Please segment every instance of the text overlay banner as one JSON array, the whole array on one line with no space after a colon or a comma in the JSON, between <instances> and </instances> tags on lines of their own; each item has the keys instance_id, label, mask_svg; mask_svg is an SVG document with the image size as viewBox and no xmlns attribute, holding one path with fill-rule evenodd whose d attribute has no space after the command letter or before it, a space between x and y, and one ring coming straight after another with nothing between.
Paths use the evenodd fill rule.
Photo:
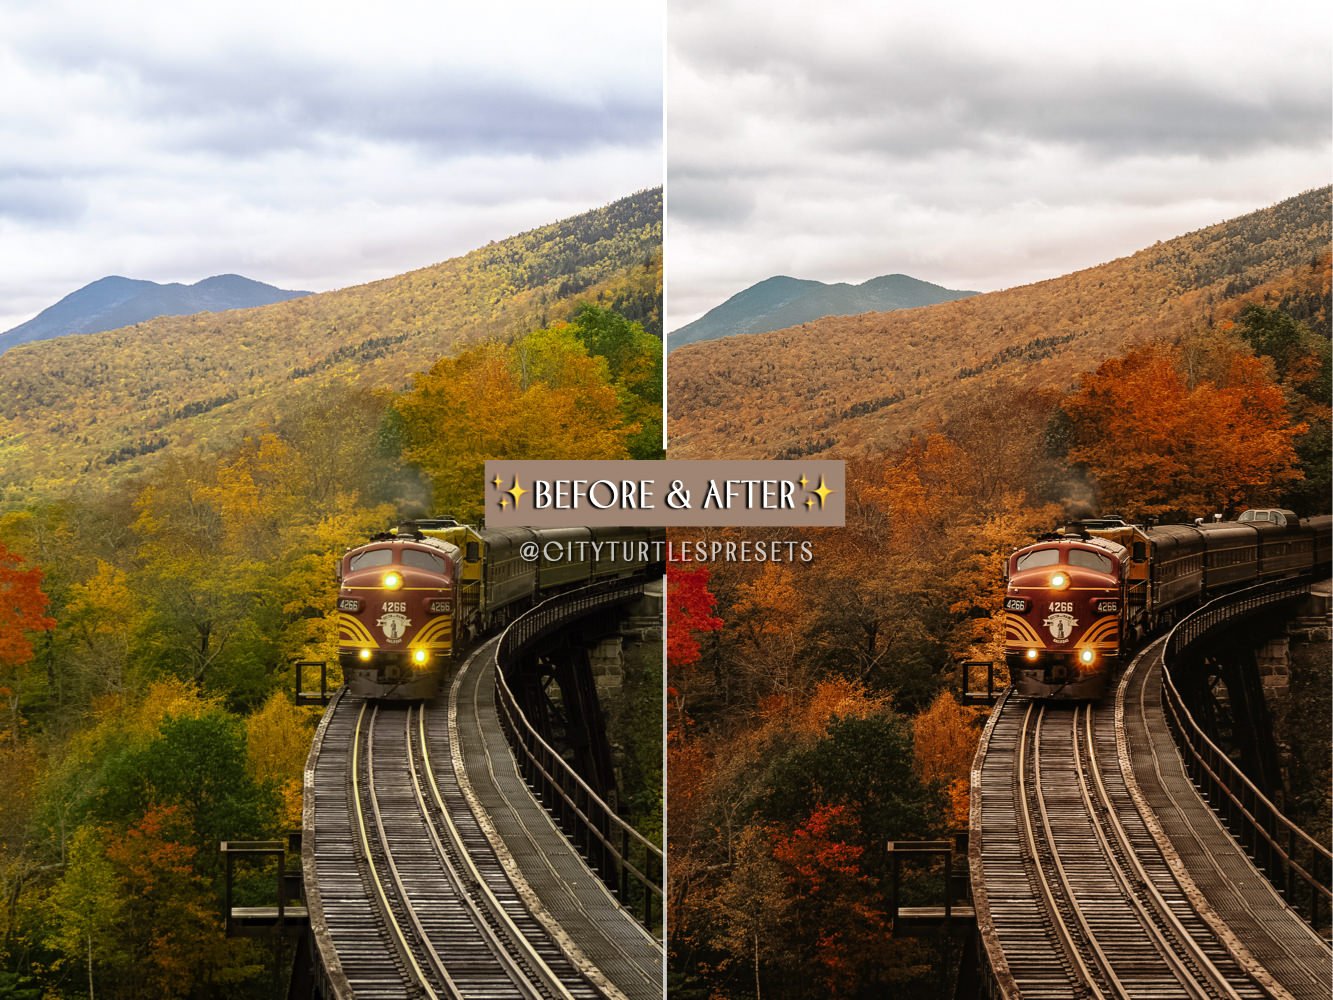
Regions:
<instances>
[{"instance_id":1,"label":"text overlay banner","mask_svg":"<svg viewBox=\"0 0 1333 1000\"><path fill-rule=\"evenodd\" d=\"M822 460L760 461L486 461L486 526L490 527L645 526L764 526L839 527L844 525L845 470L843 461Z\"/></svg>"}]
</instances>

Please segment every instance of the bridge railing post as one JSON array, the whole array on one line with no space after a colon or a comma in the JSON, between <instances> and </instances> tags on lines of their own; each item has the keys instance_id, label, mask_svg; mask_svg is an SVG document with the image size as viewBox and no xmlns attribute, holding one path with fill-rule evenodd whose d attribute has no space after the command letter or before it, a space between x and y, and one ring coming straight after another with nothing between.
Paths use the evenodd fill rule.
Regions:
<instances>
[{"instance_id":1,"label":"bridge railing post","mask_svg":"<svg viewBox=\"0 0 1333 1000\"><path fill-rule=\"evenodd\" d=\"M889 918L892 924L897 922L899 909L900 872L900 856L896 848L896 842L889 841L888 850L890 858L890 895Z\"/></svg>"},{"instance_id":2,"label":"bridge railing post","mask_svg":"<svg viewBox=\"0 0 1333 1000\"><path fill-rule=\"evenodd\" d=\"M629 826L532 726L525 717L509 686L510 672L521 659L524 646L536 641L571 618L643 595L642 579L608 581L549 599L510 623L497 644L495 658L495 701L507 737L523 775L561 830L631 914L633 902L641 891L644 898L644 926L660 937L660 916L664 900L662 850ZM626 882L626 889L617 892L620 882Z\"/></svg>"},{"instance_id":3,"label":"bridge railing post","mask_svg":"<svg viewBox=\"0 0 1333 1000\"><path fill-rule=\"evenodd\" d=\"M1194 720L1176 684L1177 677L1186 678L1200 661L1190 647L1244 616L1308 594L1309 581L1276 581L1217 599L1180 621L1168 636L1163 656L1161 700L1168 726L1192 781L1267 878L1298 914L1308 893L1310 925L1319 931L1322 911L1326 905L1333 911L1333 889L1328 885L1333 868L1333 852L1295 825Z\"/></svg>"},{"instance_id":4,"label":"bridge railing post","mask_svg":"<svg viewBox=\"0 0 1333 1000\"><path fill-rule=\"evenodd\" d=\"M300 705L327 705L331 699L328 690L328 663L324 660L318 661L295 659L291 661L294 668L295 704ZM320 682L318 694L304 689L304 672L306 667L319 667Z\"/></svg>"}]
</instances>

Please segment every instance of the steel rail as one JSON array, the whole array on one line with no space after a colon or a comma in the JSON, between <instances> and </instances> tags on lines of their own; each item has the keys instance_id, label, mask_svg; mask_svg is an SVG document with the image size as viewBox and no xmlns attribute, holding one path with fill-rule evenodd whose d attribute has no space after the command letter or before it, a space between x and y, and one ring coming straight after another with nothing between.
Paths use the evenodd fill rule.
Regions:
<instances>
[{"instance_id":1,"label":"steel rail","mask_svg":"<svg viewBox=\"0 0 1333 1000\"><path fill-rule=\"evenodd\" d=\"M1051 835L1049 822L1040 788L1040 754L1039 731L1041 719L1045 711L1044 705L1038 710L1036 725L1032 725L1033 703L1028 703L1018 738L1019 756L1017 768L1020 823L1037 882L1046 905L1046 911L1067 955L1094 998L1105 1000L1106 996L1084 958L1070 927L1060 916L1060 909L1039 852L1036 836L1036 827L1028 801L1027 752L1030 729L1033 745L1034 794L1037 801L1047 842L1050 846L1055 869L1068 896L1071 909L1079 923L1082 933L1094 952L1103 973L1107 972L1109 965L1068 890L1068 882ZM1114 982L1113 976L1106 977Z\"/></svg>"},{"instance_id":2,"label":"steel rail","mask_svg":"<svg viewBox=\"0 0 1333 1000\"><path fill-rule=\"evenodd\" d=\"M519 987L533 997L550 996L563 1000L575 1000L574 995L538 952L526 934L519 929L482 874L456 825L440 790L431 761L425 723L426 705L416 706L417 726L417 746L431 796L453 850L450 856L440 838L437 824L431 816L419 777L415 755L411 753L411 709L405 721L409 739L409 761L414 789L436 850L455 880L460 893L476 917L479 929L495 940L493 951ZM509 943L509 948L499 938L499 931L487 926L486 914L502 928ZM460 881L459 876L466 878L468 886L482 898L480 904ZM530 974L538 978L545 994L530 982ZM510 949L520 952L517 961ZM519 961L527 963L527 970L520 965ZM456 871L460 863L464 871Z\"/></svg>"},{"instance_id":3,"label":"steel rail","mask_svg":"<svg viewBox=\"0 0 1333 1000\"><path fill-rule=\"evenodd\" d=\"M351 776L354 810L361 846L386 925L396 937L394 944L410 968L419 986L430 1000L439 1000L440 994L435 990L414 954L414 950L394 913L372 853L361 794L359 757L361 736L367 705L363 702L358 715L353 739ZM369 795L375 827L400 899L436 974L445 985L449 998L461 997L461 993L453 982L420 923L418 916L408 902L406 893L388 845L377 800L374 793L373 729L367 733L367 775L370 788ZM370 716L372 724L379 710L377 705Z\"/></svg>"},{"instance_id":4,"label":"steel rail","mask_svg":"<svg viewBox=\"0 0 1333 1000\"><path fill-rule=\"evenodd\" d=\"M1111 869L1125 896L1130 901L1158 951L1183 987L1195 997L1211 1000L1217 993L1230 1000L1243 1000L1176 916L1139 859L1106 788L1097 759L1092 724L1094 708L1087 704L1076 709L1072 721L1076 765L1082 794L1093 828ZM1190 958L1209 981L1214 991L1210 993L1197 980L1162 928L1158 926L1130 879L1124 864L1118 861L1103 827L1110 827L1120 848L1119 852L1159 916L1169 927L1173 935L1189 954ZM1081 711L1084 722L1083 746L1090 765L1085 773L1079 745L1078 720Z\"/></svg>"}]
</instances>

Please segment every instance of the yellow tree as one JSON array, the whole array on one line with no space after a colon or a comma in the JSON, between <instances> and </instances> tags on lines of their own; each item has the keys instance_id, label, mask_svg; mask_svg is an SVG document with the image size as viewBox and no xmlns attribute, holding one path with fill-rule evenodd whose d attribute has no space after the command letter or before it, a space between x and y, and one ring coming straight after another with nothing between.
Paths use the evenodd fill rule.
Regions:
<instances>
[{"instance_id":1,"label":"yellow tree","mask_svg":"<svg viewBox=\"0 0 1333 1000\"><path fill-rule=\"evenodd\" d=\"M248 762L251 774L259 784L276 786L282 798L282 820L286 828L293 829L300 827L304 763L310 751L311 741L318 718L311 710L295 706L285 692L274 692L263 706L246 720Z\"/></svg>"},{"instance_id":2,"label":"yellow tree","mask_svg":"<svg viewBox=\"0 0 1333 1000\"><path fill-rule=\"evenodd\" d=\"M432 481L436 511L475 521L482 515L484 462L489 459L615 459L628 457L626 440L637 427L623 423L617 394L609 379L605 359L592 357L567 327L536 331L508 347L495 343L483 344L437 362L430 371L416 378L413 389L394 403L404 423L404 458L419 465Z\"/></svg>"}]
</instances>

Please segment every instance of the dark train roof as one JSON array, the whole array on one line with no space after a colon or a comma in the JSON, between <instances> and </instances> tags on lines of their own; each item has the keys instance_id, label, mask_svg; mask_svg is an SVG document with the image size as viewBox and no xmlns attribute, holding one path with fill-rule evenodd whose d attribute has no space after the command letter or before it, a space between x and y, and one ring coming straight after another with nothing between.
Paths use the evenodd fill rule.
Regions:
<instances>
[{"instance_id":1,"label":"dark train roof","mask_svg":"<svg viewBox=\"0 0 1333 1000\"><path fill-rule=\"evenodd\" d=\"M1299 519L1295 512L1287 509L1268 508L1250 509L1242 512L1238 518L1239 523L1264 522L1269 522L1284 526L1291 526L1299 523Z\"/></svg>"}]
</instances>

